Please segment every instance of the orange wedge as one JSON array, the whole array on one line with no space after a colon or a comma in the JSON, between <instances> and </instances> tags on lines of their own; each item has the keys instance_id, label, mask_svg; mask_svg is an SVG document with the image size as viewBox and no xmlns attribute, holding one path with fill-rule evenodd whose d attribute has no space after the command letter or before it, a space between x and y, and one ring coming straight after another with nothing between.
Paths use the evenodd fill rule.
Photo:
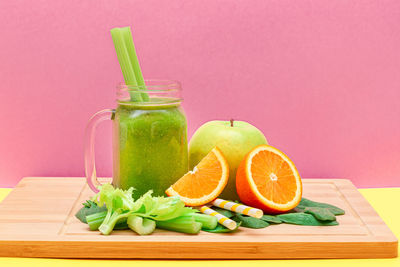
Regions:
<instances>
[{"instance_id":1,"label":"orange wedge","mask_svg":"<svg viewBox=\"0 0 400 267\"><path fill-rule=\"evenodd\" d=\"M293 162L281 151L269 145L261 145L256 147L245 156L240 165L237 171L236 182L236 186L237 192L242 202L250 206L259 208L268 213L275 214L288 211L296 207L301 200L302 192L302 185L301 178Z\"/></svg>"},{"instance_id":2,"label":"orange wedge","mask_svg":"<svg viewBox=\"0 0 400 267\"><path fill-rule=\"evenodd\" d=\"M216 146L205 156L193 170L187 173L165 191L168 196L180 196L180 199L188 206L200 206L212 201L222 192L226 185L229 177L229 167L227 162L221 151Z\"/></svg>"}]
</instances>

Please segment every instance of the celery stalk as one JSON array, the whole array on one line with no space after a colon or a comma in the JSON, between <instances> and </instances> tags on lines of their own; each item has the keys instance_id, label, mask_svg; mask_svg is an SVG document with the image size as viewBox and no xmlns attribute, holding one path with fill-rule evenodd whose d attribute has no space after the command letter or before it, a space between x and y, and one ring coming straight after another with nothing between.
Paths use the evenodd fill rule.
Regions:
<instances>
[{"instance_id":1,"label":"celery stalk","mask_svg":"<svg viewBox=\"0 0 400 267\"><path fill-rule=\"evenodd\" d=\"M139 90L141 90L145 89L145 84L141 69L134 44L132 35L130 27L125 27L120 29L121 30L124 41L133 70L136 78L137 86L139 86ZM148 101L148 97L149 98L147 93L141 93L141 98L142 96L143 101Z\"/></svg>"},{"instance_id":2,"label":"celery stalk","mask_svg":"<svg viewBox=\"0 0 400 267\"><path fill-rule=\"evenodd\" d=\"M195 221L201 223L202 225L202 229L215 229L218 223L218 221L216 217L205 214L195 213L191 214L191 216L193 216Z\"/></svg>"},{"instance_id":3,"label":"celery stalk","mask_svg":"<svg viewBox=\"0 0 400 267\"><path fill-rule=\"evenodd\" d=\"M150 234L155 230L156 226L156 225L155 221L147 218L143 218L139 216L131 215L130 215L127 220L128 227L132 230L140 235L146 235Z\"/></svg>"},{"instance_id":4,"label":"celery stalk","mask_svg":"<svg viewBox=\"0 0 400 267\"><path fill-rule=\"evenodd\" d=\"M156 224L157 228L173 231L191 234L196 234L200 232L202 225L200 222L196 222L193 216L182 216L171 220L163 221L156 221Z\"/></svg>"},{"instance_id":5,"label":"celery stalk","mask_svg":"<svg viewBox=\"0 0 400 267\"><path fill-rule=\"evenodd\" d=\"M121 69L126 85L138 86L135 74L126 45L124 40L123 33L120 28L114 28L110 31L117 55L118 60L120 64ZM143 100L140 93L136 92L130 92L131 100L135 102L142 102Z\"/></svg>"},{"instance_id":6,"label":"celery stalk","mask_svg":"<svg viewBox=\"0 0 400 267\"><path fill-rule=\"evenodd\" d=\"M101 212L89 215L86 216L86 220L89 226L90 230L97 230L104 220L107 214L107 211L102 211L104 212Z\"/></svg>"},{"instance_id":7,"label":"celery stalk","mask_svg":"<svg viewBox=\"0 0 400 267\"><path fill-rule=\"evenodd\" d=\"M104 220L100 226L99 225L98 229L101 233L105 235L109 235L112 231L117 223L121 222L127 218L130 214L130 212L125 213L121 213L117 211L113 211L115 212L107 212L107 214Z\"/></svg>"},{"instance_id":8,"label":"celery stalk","mask_svg":"<svg viewBox=\"0 0 400 267\"><path fill-rule=\"evenodd\" d=\"M87 223L89 226L90 230L98 230L99 227L103 222L106 217L107 213L107 211L102 211L104 212L101 212L89 215L86 216ZM123 218L118 220L114 227L114 229L126 229L127 227L126 223L126 219Z\"/></svg>"}]
</instances>

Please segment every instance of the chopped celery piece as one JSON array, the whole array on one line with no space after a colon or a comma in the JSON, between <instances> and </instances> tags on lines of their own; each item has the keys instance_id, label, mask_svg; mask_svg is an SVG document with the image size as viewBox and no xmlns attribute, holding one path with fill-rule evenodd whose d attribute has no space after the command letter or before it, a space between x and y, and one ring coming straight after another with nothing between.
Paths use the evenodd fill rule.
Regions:
<instances>
[{"instance_id":1,"label":"chopped celery piece","mask_svg":"<svg viewBox=\"0 0 400 267\"><path fill-rule=\"evenodd\" d=\"M117 210L118 211L110 212L111 216L107 216L110 214L108 213L106 217L98 229L101 233L105 235L109 235L117 224L127 218L132 212L119 213L121 212Z\"/></svg>"},{"instance_id":2,"label":"chopped celery piece","mask_svg":"<svg viewBox=\"0 0 400 267\"><path fill-rule=\"evenodd\" d=\"M104 212L99 212L95 214L87 215L86 217L87 223L89 226L90 230L98 230L99 226L101 225L105 218L107 213L107 211L102 211ZM114 229L128 229L128 227L126 223L126 219L122 218L123 219L118 220L114 227Z\"/></svg>"},{"instance_id":3,"label":"chopped celery piece","mask_svg":"<svg viewBox=\"0 0 400 267\"><path fill-rule=\"evenodd\" d=\"M197 213L193 213L189 215L184 215L187 216L193 216L193 217L196 222L200 222L202 225L202 229L215 229L218 223L218 221L216 217L204 214Z\"/></svg>"},{"instance_id":4,"label":"chopped celery piece","mask_svg":"<svg viewBox=\"0 0 400 267\"><path fill-rule=\"evenodd\" d=\"M127 219L127 223L130 229L139 234L140 235L146 235L150 234L154 231L156 227L156 223L152 220L147 218L143 218L138 216L133 215L129 215Z\"/></svg>"},{"instance_id":5,"label":"chopped celery piece","mask_svg":"<svg viewBox=\"0 0 400 267\"><path fill-rule=\"evenodd\" d=\"M190 234L196 234L200 232L202 225L200 222L196 222L193 216L183 216L171 220L163 221L156 221L156 225L158 229L159 228L172 231L180 232Z\"/></svg>"},{"instance_id":6,"label":"chopped celery piece","mask_svg":"<svg viewBox=\"0 0 400 267\"><path fill-rule=\"evenodd\" d=\"M87 223L89 226L90 230L97 230L104 220L107 214L107 211L102 211L104 212L94 213L96 214L87 215L86 218Z\"/></svg>"}]
</instances>

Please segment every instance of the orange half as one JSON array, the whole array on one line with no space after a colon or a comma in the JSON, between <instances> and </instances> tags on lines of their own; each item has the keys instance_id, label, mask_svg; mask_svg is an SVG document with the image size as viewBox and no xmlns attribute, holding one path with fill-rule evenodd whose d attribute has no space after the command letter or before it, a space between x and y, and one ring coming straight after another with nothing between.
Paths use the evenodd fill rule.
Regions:
<instances>
[{"instance_id":1,"label":"orange half","mask_svg":"<svg viewBox=\"0 0 400 267\"><path fill-rule=\"evenodd\" d=\"M291 210L297 206L301 199L302 193L302 185L301 178L293 162L283 152L278 149L268 145L261 145L256 147L245 156L240 165L237 172L236 183L237 192L242 202L251 206L257 207L269 213L280 213Z\"/></svg>"},{"instance_id":2,"label":"orange half","mask_svg":"<svg viewBox=\"0 0 400 267\"><path fill-rule=\"evenodd\" d=\"M222 192L226 185L229 177L229 169L227 161L220 150L216 146L205 156L193 170L187 173L165 191L168 196L180 196L180 199L188 206L200 206L212 201Z\"/></svg>"}]
</instances>

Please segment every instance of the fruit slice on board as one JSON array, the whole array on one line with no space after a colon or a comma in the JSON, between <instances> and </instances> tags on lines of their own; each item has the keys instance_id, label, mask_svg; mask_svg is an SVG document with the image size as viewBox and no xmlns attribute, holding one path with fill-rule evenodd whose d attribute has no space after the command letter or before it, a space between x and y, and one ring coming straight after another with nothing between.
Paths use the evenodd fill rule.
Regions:
<instances>
[{"instance_id":1,"label":"fruit slice on board","mask_svg":"<svg viewBox=\"0 0 400 267\"><path fill-rule=\"evenodd\" d=\"M216 146L205 156L193 170L187 173L165 191L168 196L173 196L178 195L183 202L188 206L200 206L212 201L222 192L226 185L229 177L229 167L227 162L221 151Z\"/></svg>"},{"instance_id":2,"label":"fruit slice on board","mask_svg":"<svg viewBox=\"0 0 400 267\"><path fill-rule=\"evenodd\" d=\"M301 178L293 162L281 151L269 145L261 145L256 147L245 156L238 169L236 179L236 186L237 192L242 202L250 206L256 207L261 209L267 213L274 214L288 211L296 207L301 200L302 192L302 185Z\"/></svg>"}]
</instances>

